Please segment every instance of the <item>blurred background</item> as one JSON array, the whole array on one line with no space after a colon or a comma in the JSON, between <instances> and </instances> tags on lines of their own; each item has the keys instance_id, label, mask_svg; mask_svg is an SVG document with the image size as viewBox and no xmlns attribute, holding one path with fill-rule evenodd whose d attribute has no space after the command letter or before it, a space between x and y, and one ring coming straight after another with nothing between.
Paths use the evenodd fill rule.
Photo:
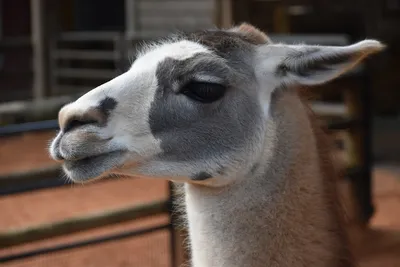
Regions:
<instances>
[{"instance_id":1,"label":"blurred background","mask_svg":"<svg viewBox=\"0 0 400 267\"><path fill-rule=\"evenodd\" d=\"M313 88L314 94L311 105L334 138L338 162L345 176L337 182L348 217L347 225L351 235L354 251L361 267L400 266L400 94L399 88L400 52L400 0L164 0L0 0L0 266L95 266L146 267L155 266L176 267L188 257L181 244L186 230L175 226L176 217L171 210L176 195L171 185L164 181L132 179L106 180L83 186L70 184L61 173L58 165L50 159L46 149L58 126L55 120L60 107L99 85L124 72L135 58L135 51L144 42L163 37L176 30L188 31L209 28L215 26L226 27L243 22L248 22L267 32L273 40L294 43L302 42L311 44L344 45L367 38L376 38L389 45L386 51L366 61L352 72L329 84Z\"/></svg>"}]
</instances>

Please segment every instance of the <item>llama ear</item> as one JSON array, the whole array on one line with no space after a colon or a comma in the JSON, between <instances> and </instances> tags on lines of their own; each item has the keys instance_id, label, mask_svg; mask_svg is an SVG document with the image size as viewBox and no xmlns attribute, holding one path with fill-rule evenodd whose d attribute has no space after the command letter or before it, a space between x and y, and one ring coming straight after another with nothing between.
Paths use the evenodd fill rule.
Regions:
<instances>
[{"instance_id":1,"label":"llama ear","mask_svg":"<svg viewBox=\"0 0 400 267\"><path fill-rule=\"evenodd\" d=\"M252 40L253 43L260 44L272 43L272 42L268 36L263 32L259 29L252 25L247 23L243 23L238 26L232 28L228 31L236 32L245 36L249 39Z\"/></svg>"},{"instance_id":2,"label":"llama ear","mask_svg":"<svg viewBox=\"0 0 400 267\"><path fill-rule=\"evenodd\" d=\"M346 72L355 66L363 59L369 55L383 50L385 46L377 40L365 40L349 46L336 47L332 46L293 45L280 45L284 50L283 55L277 62L275 73L283 79L285 83L292 84L315 85L327 82L337 77Z\"/></svg>"}]
</instances>

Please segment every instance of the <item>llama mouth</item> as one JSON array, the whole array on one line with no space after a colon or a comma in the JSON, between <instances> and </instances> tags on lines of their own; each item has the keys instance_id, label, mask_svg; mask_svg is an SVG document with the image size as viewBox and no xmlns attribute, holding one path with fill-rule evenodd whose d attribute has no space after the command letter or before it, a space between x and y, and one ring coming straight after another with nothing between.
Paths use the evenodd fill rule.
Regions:
<instances>
[{"instance_id":1,"label":"llama mouth","mask_svg":"<svg viewBox=\"0 0 400 267\"><path fill-rule=\"evenodd\" d=\"M63 167L64 171L71 180L75 182L83 182L99 178L103 175L111 170L116 168L124 163L126 151L119 150L111 152L104 153L93 156L87 157L77 160L64 160Z\"/></svg>"}]
</instances>

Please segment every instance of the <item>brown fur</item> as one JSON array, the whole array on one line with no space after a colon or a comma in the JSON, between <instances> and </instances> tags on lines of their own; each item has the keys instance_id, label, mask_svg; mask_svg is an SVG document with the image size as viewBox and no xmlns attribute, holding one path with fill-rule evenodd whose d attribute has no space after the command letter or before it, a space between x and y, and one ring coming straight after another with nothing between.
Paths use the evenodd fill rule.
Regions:
<instances>
[{"instance_id":1,"label":"brown fur","mask_svg":"<svg viewBox=\"0 0 400 267\"><path fill-rule=\"evenodd\" d=\"M191 33L185 36L188 40L192 40L208 47L214 50L218 54L225 53L229 53L233 51L238 50L243 51L249 48L249 44L254 45L261 45L273 42L262 32L256 28L248 24L245 23L228 31L223 31L219 30L215 31L202 31Z\"/></svg>"},{"instance_id":2,"label":"brown fur","mask_svg":"<svg viewBox=\"0 0 400 267\"><path fill-rule=\"evenodd\" d=\"M310 107L303 101L304 105L308 113L309 118L315 137L317 149L319 156L319 163L322 174L322 178L324 179L324 194L326 198L327 205L330 209L331 219L336 221L334 225L338 225L336 232L342 246L339 249L338 256L340 261L338 267L350 267L355 266L354 259L349 246L350 244L346 230L345 219L345 214L339 198L337 183L340 178L339 172L338 172L336 167L333 163L332 146L332 142L319 123Z\"/></svg>"},{"instance_id":3,"label":"brown fur","mask_svg":"<svg viewBox=\"0 0 400 267\"><path fill-rule=\"evenodd\" d=\"M275 156L274 168L287 169L288 173L284 175L286 182L274 201L276 205L272 221L270 223L270 232L275 239L270 241L274 244L268 251L273 262L277 262L276 266L311 266L350 267L354 265L347 238L343 214L336 188L337 174L332 161L331 146L328 137L323 131L312 111L294 88L286 88L275 92L271 104L273 110L272 120L278 123L277 134L283 142L288 142L283 147L278 145L280 153ZM293 147L290 142L301 142ZM299 135L299 141L291 134ZM283 250L287 250L284 256L280 255ZM293 118L291 114L299 114ZM290 159L290 153L295 156ZM309 140L307 136L313 136ZM279 168L279 162L283 163ZM315 168L309 167L314 164ZM285 160L287 165L283 164Z\"/></svg>"},{"instance_id":4,"label":"brown fur","mask_svg":"<svg viewBox=\"0 0 400 267\"><path fill-rule=\"evenodd\" d=\"M267 35L263 32L254 26L247 23L242 23L241 25L235 28L233 28L233 31L235 31L241 34L242 34L252 41L252 43L257 44L262 44L271 43L271 41Z\"/></svg>"}]
</instances>

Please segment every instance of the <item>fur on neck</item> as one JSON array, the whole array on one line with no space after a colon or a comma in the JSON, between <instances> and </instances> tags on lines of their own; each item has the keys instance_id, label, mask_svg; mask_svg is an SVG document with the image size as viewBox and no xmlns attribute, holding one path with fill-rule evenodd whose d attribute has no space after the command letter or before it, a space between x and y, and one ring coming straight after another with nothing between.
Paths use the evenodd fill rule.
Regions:
<instances>
[{"instance_id":1,"label":"fur on neck","mask_svg":"<svg viewBox=\"0 0 400 267\"><path fill-rule=\"evenodd\" d=\"M285 90L275 94L271 109L272 117L268 125L268 137L265 146L271 148L270 142L275 142L272 157L267 149L257 170L238 183L217 189L191 184L185 185L185 196L186 212L188 223L193 267L225 267L298 266L353 266L342 218L343 213L340 208L336 190L336 177L330 154L329 143L310 110L296 93Z\"/></svg>"}]
</instances>

